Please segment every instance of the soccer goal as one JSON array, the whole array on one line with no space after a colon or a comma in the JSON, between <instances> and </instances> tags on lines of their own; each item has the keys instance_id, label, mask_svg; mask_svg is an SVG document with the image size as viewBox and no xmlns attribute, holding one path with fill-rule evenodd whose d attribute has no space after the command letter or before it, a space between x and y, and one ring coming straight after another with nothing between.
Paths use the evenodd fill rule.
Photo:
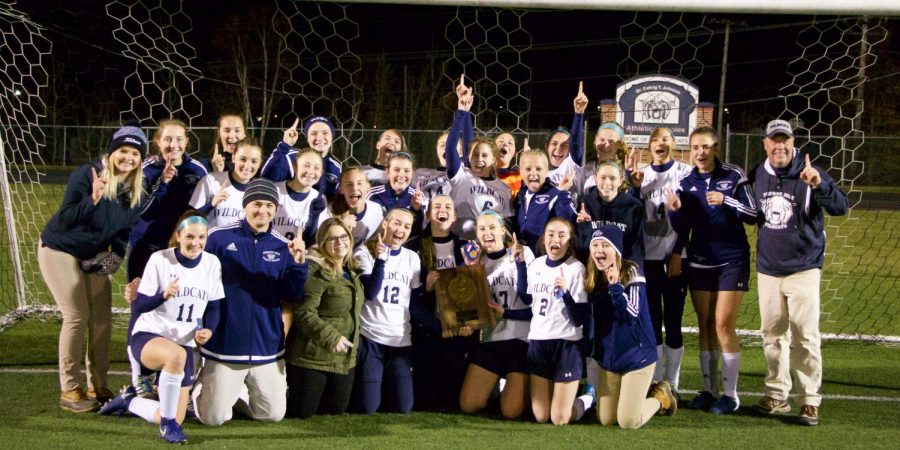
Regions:
<instances>
[{"instance_id":1,"label":"soccer goal","mask_svg":"<svg viewBox=\"0 0 900 450\"><path fill-rule=\"evenodd\" d=\"M828 338L900 342L898 279L900 251L892 227L900 223L895 211L870 210L863 205L866 137L864 91L888 37L887 17L900 15L896 1L876 0L861 3L833 1L758 2L712 1L513 0L296 2L266 1L230 6L236 13L220 12L222 19L211 23L201 2L170 0L112 0L103 5L76 6L62 1L32 2L0 1L0 101L0 160L3 227L0 242L0 329L24 318L56 311L39 271L36 251L41 229L58 206L68 172L101 152L113 127L126 117L138 117L147 128L168 117L180 117L192 130L190 152L203 157L209 151L217 113L228 105L248 112L245 122L267 149L275 145L290 116L330 115L339 131L334 153L348 165L369 163L373 129L389 128L377 122L380 84L397 81L379 79L377 58L361 53L362 42L380 39L376 27L366 26L361 3L442 4L446 17L439 48L425 47L418 53L435 59L441 70L437 97L412 96L401 107L415 115L413 102L439 102L462 72L474 83L481 102L474 112L479 132L508 131L521 138L542 129L543 105L536 100L548 80L533 77L539 65L548 63L562 44L535 40L535 28L554 20L560 9L577 9L603 17L598 11L615 12L615 22L603 22L619 30L613 39L592 39L590 28L570 45L584 46L584 58L606 58L609 63L599 72L554 75L556 80L619 83L638 75L665 74L693 82L713 76L722 88L702 96L713 105L712 124L721 128L729 146L722 158L750 169L762 159L761 128L726 129L727 114L751 113L793 120L801 149L827 170L851 197L851 214L827 220L828 244L822 286L822 328ZM792 49L789 58L764 63L780 67L779 76L771 76L775 95L760 96L729 83L736 72L754 68L727 43L740 37ZM745 299L737 326L751 334L760 327L754 288ZM743 23L736 14L767 14L773 18L764 25ZM588 117L587 154L601 115L599 110ZM616 92L593 95L592 108ZM421 141L431 143L440 131L433 130ZM405 92L426 92L410 84Z\"/></svg>"}]
</instances>

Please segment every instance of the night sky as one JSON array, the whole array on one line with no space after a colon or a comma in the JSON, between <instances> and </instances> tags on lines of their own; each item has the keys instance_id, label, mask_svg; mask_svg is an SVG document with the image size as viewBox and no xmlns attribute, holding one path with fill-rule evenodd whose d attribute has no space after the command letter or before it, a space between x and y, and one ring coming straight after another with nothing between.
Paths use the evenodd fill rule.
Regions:
<instances>
[{"instance_id":1,"label":"night sky","mask_svg":"<svg viewBox=\"0 0 900 450\"><path fill-rule=\"evenodd\" d=\"M613 98L616 85L639 70L643 73L681 74L700 87L700 101L717 103L720 82L725 20L732 22L725 101L730 110L732 125L745 130L762 127L761 117L780 114L785 102L775 99L792 79L787 63L799 56L798 34L813 18L809 16L663 14L597 11L566 11L532 10L522 15L521 24L530 36L531 48L522 52L522 64L531 70L529 82L522 83L522 95L531 101L525 125L530 128L551 128L568 122L578 81L583 79L593 112L601 99ZM467 23L473 21L475 10L444 7L359 4L346 7L347 14L359 27L359 38L350 41L350 51L362 58L362 77L371 79L378 56L383 56L398 74L404 66L414 74L432 56L443 63L453 50L444 33L454 16ZM104 3L76 7L64 1L51 0L18 5L39 23L49 24L47 34L55 43L54 55L66 50L65 81L84 91L108 83L108 87L95 94L103 100L117 103L109 108L113 111L123 100L114 98L121 81L116 78L134 68L132 62L118 54L114 45L110 46L110 28L117 26L105 14ZM271 12L273 3L219 1L187 1L180 7L190 22L176 15L175 26L182 28L191 23L185 38L197 52L196 66L201 69L206 79L196 85L196 95L206 103L222 96L229 86L221 81L231 76L230 55L215 43L223 22L235 17L248 34L258 27L272 26L268 16L247 13L258 5ZM459 74L450 72L435 90L450 93L450 79ZM364 93L363 109L372 109L376 100L371 92ZM505 38L499 28L487 37L492 43ZM529 36L518 29L514 45L528 41ZM506 103L482 98L488 108L496 109ZM339 11L339 6L327 4L321 6L325 12ZM690 29L689 45L677 45L686 40L679 34ZM302 2L300 8L312 11L318 6ZM164 2L168 14L178 2ZM509 108L529 108L527 104L511 103ZM501 27L515 27L516 21L505 21ZM327 22L319 21L312 26L330 28ZM642 41L629 48L623 41ZM449 64L448 68L458 72L458 65ZM824 49L814 49L810 52L821 55ZM297 27L306 26L298 20L292 24ZM482 10L481 15L489 15L491 10ZM820 17L829 22L834 17ZM668 32L670 40L661 39Z\"/></svg>"}]
</instances>

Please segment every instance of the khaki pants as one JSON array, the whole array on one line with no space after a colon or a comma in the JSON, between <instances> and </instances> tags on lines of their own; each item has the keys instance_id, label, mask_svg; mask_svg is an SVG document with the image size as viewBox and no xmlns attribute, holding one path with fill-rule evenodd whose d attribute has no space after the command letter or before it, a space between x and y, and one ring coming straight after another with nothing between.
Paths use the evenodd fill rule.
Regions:
<instances>
[{"instance_id":1,"label":"khaki pants","mask_svg":"<svg viewBox=\"0 0 900 450\"><path fill-rule=\"evenodd\" d=\"M59 341L59 374L61 390L67 391L81 387L81 358L86 357L87 379L87 388L106 388L109 365L109 350L112 325L110 276L82 273L77 259L67 253L44 247L39 243L38 254L39 266L43 277L62 315L62 325ZM88 342L85 357L85 336L86 332Z\"/></svg>"},{"instance_id":2,"label":"khaki pants","mask_svg":"<svg viewBox=\"0 0 900 450\"><path fill-rule=\"evenodd\" d=\"M598 419L602 425L607 426L618 423L621 428L632 429L640 427L652 418L660 408L660 402L654 398L647 398L648 391L654 374L656 363L641 369L623 374L619 374L607 371L602 368L599 369L599 384L597 388L599 399L597 407Z\"/></svg>"},{"instance_id":3,"label":"khaki pants","mask_svg":"<svg viewBox=\"0 0 900 450\"><path fill-rule=\"evenodd\" d=\"M206 358L192 393L198 419L206 425L218 426L232 419L233 408L253 419L276 422L282 420L285 414L287 405L287 386L285 362L281 360L265 364L256 365L223 363Z\"/></svg>"},{"instance_id":4,"label":"khaki pants","mask_svg":"<svg viewBox=\"0 0 900 450\"><path fill-rule=\"evenodd\" d=\"M792 388L792 374L796 384L794 389L799 405L819 406L821 401L820 389L822 380L821 338L819 330L821 269L811 269L781 277L758 274L759 301L764 353L767 365L765 384L765 395L780 400L786 400Z\"/></svg>"}]
</instances>

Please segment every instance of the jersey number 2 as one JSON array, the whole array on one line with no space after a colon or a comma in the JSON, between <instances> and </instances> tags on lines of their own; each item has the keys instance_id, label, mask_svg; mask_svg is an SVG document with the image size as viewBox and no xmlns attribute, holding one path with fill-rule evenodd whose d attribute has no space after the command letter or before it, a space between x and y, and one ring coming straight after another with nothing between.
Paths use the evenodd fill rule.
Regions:
<instances>
[{"instance_id":1,"label":"jersey number 2","mask_svg":"<svg viewBox=\"0 0 900 450\"><path fill-rule=\"evenodd\" d=\"M541 303L539 313L542 316L546 316L547 308L549 303L548 299L541 299Z\"/></svg>"}]
</instances>

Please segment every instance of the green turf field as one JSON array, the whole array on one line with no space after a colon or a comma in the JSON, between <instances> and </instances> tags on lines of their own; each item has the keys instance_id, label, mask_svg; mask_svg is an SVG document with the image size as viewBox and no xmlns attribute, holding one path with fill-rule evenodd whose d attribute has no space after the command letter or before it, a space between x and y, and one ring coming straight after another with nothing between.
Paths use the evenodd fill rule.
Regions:
<instances>
[{"instance_id":1,"label":"green turf field","mask_svg":"<svg viewBox=\"0 0 900 450\"><path fill-rule=\"evenodd\" d=\"M831 218L827 229L828 243L822 289L822 332L829 333L900 336L900 320L894 319L900 311L900 285L900 211L854 209L848 217ZM25 254L24 273L31 298L38 303L53 304L36 264L36 241L43 226L58 206L64 190L64 185L47 185L39 187L35 193L26 193L20 184L14 193L15 203L27 205L17 209L21 251ZM0 315L13 310L15 303L14 291L4 222L0 243ZM759 328L755 273L751 271L750 291L745 295L738 323L738 328L754 330ZM685 324L692 326L697 322L689 303L685 311ZM755 246L755 228L747 227L751 250ZM115 279L118 286L123 286L124 270L120 270ZM119 294L114 294L114 306L125 306Z\"/></svg>"},{"instance_id":2,"label":"green turf field","mask_svg":"<svg viewBox=\"0 0 900 450\"><path fill-rule=\"evenodd\" d=\"M813 428L793 424L793 415L762 418L743 406L739 414L723 417L681 408L674 417L655 417L642 429L629 431L598 426L592 414L579 423L564 427L534 424L526 420L510 422L489 415L474 417L455 414L414 412L409 417L395 414L324 416L305 420L290 419L274 424L238 419L214 429L189 420L185 429L191 444L211 448L475 448L897 448L900 437L896 411L900 404L900 359L895 348L870 344L830 342L824 346L825 376L824 395L886 397L882 401L826 398L821 409L821 425ZM58 324L26 320L0 334L0 432L4 436L2 448L132 448L163 447L152 426L136 418L101 417L94 414L77 415L58 409L58 379L56 373L8 373L8 369L55 370ZM739 386L742 392L761 393L764 373L762 354L757 342L746 342ZM699 385L695 346L696 336L688 335L682 383L683 389L697 389ZM118 328L115 334L112 353L117 360L112 370L124 371L124 329ZM744 405L752 405L759 397L744 395ZM113 376L113 384L126 383L126 376Z\"/></svg>"},{"instance_id":3,"label":"green turf field","mask_svg":"<svg viewBox=\"0 0 900 450\"><path fill-rule=\"evenodd\" d=\"M883 397L888 400L827 399L822 410L822 425L812 429L793 425L793 416L778 418L756 416L745 407L739 415L724 418L682 409L676 416L655 418L643 429L631 432L598 427L592 415L578 424L559 429L526 421L508 422L490 416L468 417L452 414L414 413L408 417L396 415L317 417L306 421L288 420L274 425L237 420L221 428L207 428L191 421L185 429L193 444L215 447L425 447L584 448L589 446L679 448L706 446L757 448L763 447L896 448L900 433L895 423L900 399L900 358L895 347L849 342L827 342L824 347L826 382L823 391L826 395ZM58 323L28 320L0 333L0 427L6 437L3 448L101 447L127 446L139 448L161 446L152 427L135 418L107 418L66 413L58 408L58 379L56 373L10 373L11 369L55 370ZM853 210L849 220L837 218L829 229L829 261L823 285L823 332L900 335L900 321L895 320L900 304L895 287L900 274L900 250L895 229L900 229L900 211ZM58 204L63 186L47 186L42 195L18 196L28 206L31 229L23 231L34 238ZM763 359L758 340L746 340L740 387L742 392L761 393L764 372ZM0 239L0 305L14 305L5 229ZM699 383L696 356L696 335L688 335L682 389L698 389ZM25 271L30 291L40 302L51 303L34 260L25 260ZM752 330L759 326L754 289L746 295L739 325ZM112 352L118 359L112 370L125 370L123 317L119 317ZM695 323L690 305L685 309L685 325ZM21 242L22 250L33 252L35 241ZM745 395L743 404L750 405L759 398ZM126 383L125 376L114 376L113 383ZM751 244L755 238L752 229L748 229ZM113 303L124 306L118 295Z\"/></svg>"}]
</instances>

